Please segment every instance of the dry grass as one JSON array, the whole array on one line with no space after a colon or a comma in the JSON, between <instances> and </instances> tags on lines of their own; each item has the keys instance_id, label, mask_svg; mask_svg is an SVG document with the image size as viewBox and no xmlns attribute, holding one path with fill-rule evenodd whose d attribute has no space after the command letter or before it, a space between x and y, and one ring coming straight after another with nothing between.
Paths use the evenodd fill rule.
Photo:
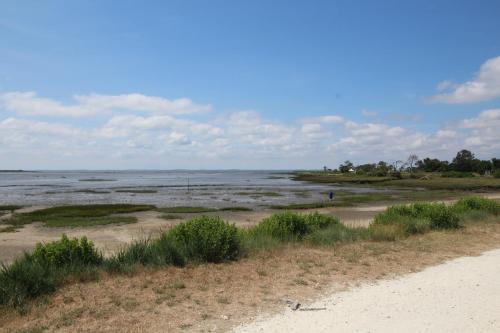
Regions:
<instances>
[{"instance_id":1,"label":"dry grass","mask_svg":"<svg viewBox=\"0 0 500 333\"><path fill-rule=\"evenodd\" d=\"M182 268L171 267L159 270L144 269L133 276L115 276L105 275L97 282L70 285L59 290L43 302L33 302L30 312L23 316L10 309L0 314L1 332L31 331L86 332L128 332L145 331L149 332L206 331L223 331L262 312L273 312L283 308L281 298L288 297L303 302L333 289L338 290L363 282L419 270L426 266L433 265L448 259L465 255L476 255L483 251L500 246L500 224L479 224L471 225L458 231L446 232L433 232L395 242L360 242L333 247L313 247L305 245L291 245L236 262L223 264L207 264Z\"/></svg>"}]
</instances>

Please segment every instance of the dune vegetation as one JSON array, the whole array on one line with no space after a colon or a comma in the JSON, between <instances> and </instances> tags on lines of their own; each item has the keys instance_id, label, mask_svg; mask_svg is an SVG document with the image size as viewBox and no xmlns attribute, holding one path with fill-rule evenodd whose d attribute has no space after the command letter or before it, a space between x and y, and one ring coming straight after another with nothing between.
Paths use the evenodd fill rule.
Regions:
<instances>
[{"instance_id":1,"label":"dune vegetation","mask_svg":"<svg viewBox=\"0 0 500 333\"><path fill-rule=\"evenodd\" d=\"M200 216L179 224L161 233L159 237L140 240L131 244L109 257L104 257L88 238L70 239L63 235L60 240L43 244L39 243L34 251L19 258L10 265L2 265L0 272L0 305L24 311L29 300L54 291L59 287L72 281L85 281L98 279L101 274L132 274L140 267L184 266L188 264L215 263L234 261L292 243L313 246L329 246L361 240L373 242L392 241L432 231L453 230L467 227L469 223L497 222L500 214L500 204L492 200L475 197L467 197L450 206L436 203L420 203L393 206L376 216L374 222L368 227L349 227L344 225L335 217L318 213L300 214L287 211L275 214L246 229L240 229L216 216ZM95 213L88 212L89 218L108 213L112 208L95 207ZM57 209L37 215L55 217L62 219L68 216L57 215ZM140 207L114 207L114 212L135 211Z\"/></svg>"}]
</instances>

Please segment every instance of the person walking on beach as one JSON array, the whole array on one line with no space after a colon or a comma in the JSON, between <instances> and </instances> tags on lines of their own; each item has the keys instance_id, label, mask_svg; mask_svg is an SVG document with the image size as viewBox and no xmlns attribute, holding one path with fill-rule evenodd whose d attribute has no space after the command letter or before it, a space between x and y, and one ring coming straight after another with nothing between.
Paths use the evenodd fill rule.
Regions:
<instances>
[{"instance_id":1,"label":"person walking on beach","mask_svg":"<svg viewBox=\"0 0 500 333\"><path fill-rule=\"evenodd\" d=\"M329 197L330 201L332 201L334 197L334 195L333 191L330 191L329 193Z\"/></svg>"}]
</instances>

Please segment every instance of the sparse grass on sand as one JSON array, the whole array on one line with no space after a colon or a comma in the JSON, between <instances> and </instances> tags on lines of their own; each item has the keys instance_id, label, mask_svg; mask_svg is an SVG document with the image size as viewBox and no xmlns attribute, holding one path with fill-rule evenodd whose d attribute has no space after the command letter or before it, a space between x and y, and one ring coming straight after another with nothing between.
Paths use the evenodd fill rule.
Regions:
<instances>
[{"instance_id":1,"label":"sparse grass on sand","mask_svg":"<svg viewBox=\"0 0 500 333\"><path fill-rule=\"evenodd\" d=\"M16 227L35 222L41 222L50 227L77 226L88 226L115 223L133 223L138 220L132 216L116 216L113 214L120 214L151 210L157 207L150 205L114 204L104 204L102 205L81 205L61 206L38 210L30 212L14 214L10 218L5 220L3 223Z\"/></svg>"}]
</instances>

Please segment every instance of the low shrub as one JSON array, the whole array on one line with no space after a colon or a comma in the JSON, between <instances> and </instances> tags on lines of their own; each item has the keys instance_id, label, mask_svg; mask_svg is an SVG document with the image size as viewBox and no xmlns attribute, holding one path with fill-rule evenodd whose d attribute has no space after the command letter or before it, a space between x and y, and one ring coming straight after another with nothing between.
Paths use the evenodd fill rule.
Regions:
<instances>
[{"instance_id":1,"label":"low shrub","mask_svg":"<svg viewBox=\"0 0 500 333\"><path fill-rule=\"evenodd\" d=\"M482 210L492 214L498 215L500 212L500 203L496 202L496 201L480 197L474 196L471 197L463 198L459 200L452 206L453 210L459 213L463 213L474 210Z\"/></svg>"},{"instance_id":2,"label":"low shrub","mask_svg":"<svg viewBox=\"0 0 500 333\"><path fill-rule=\"evenodd\" d=\"M73 265L99 265L102 261L102 255L95 249L94 244L85 237L85 236L80 239L75 238L69 239L64 233L60 240L42 244L43 243L38 243L32 255L33 259L43 264L54 265L58 267Z\"/></svg>"},{"instance_id":3,"label":"low shrub","mask_svg":"<svg viewBox=\"0 0 500 333\"><path fill-rule=\"evenodd\" d=\"M53 292L63 279L62 274L52 266L40 263L29 254L25 254L24 256L18 259L8 266L2 264L0 271L0 305L5 305L17 308L22 309L28 299L32 299L40 295Z\"/></svg>"},{"instance_id":4,"label":"low shrub","mask_svg":"<svg viewBox=\"0 0 500 333\"><path fill-rule=\"evenodd\" d=\"M389 207L386 211L378 214L374 220L374 225L399 225L402 231L406 234L422 233L432 229L444 229L459 228L459 217L451 208L439 203L414 203L416 204L404 205L398 205Z\"/></svg>"},{"instance_id":5,"label":"low shrub","mask_svg":"<svg viewBox=\"0 0 500 333\"><path fill-rule=\"evenodd\" d=\"M73 275L79 279L88 279L90 270L86 268L99 266L102 262L102 255L94 248L93 243L89 241L84 236L80 239L68 239L66 235L63 235L60 240L43 244L39 243L33 253L25 253L24 256L18 259L8 266L2 264L0 271L0 305L9 305L19 308L23 307L27 299L31 299L43 294L52 292L70 276Z\"/></svg>"},{"instance_id":6,"label":"low shrub","mask_svg":"<svg viewBox=\"0 0 500 333\"><path fill-rule=\"evenodd\" d=\"M240 242L237 230L235 226L223 221L220 217L201 216L175 226L169 231L166 237L172 240L175 244L186 257L186 258L204 262L218 262L236 259L240 251Z\"/></svg>"},{"instance_id":7,"label":"low shrub","mask_svg":"<svg viewBox=\"0 0 500 333\"><path fill-rule=\"evenodd\" d=\"M331 216L316 212L308 214L302 216L304 220L307 227L307 233L310 233L314 231L319 229L323 229L335 225L340 225L340 222L338 218Z\"/></svg>"},{"instance_id":8,"label":"low shrub","mask_svg":"<svg viewBox=\"0 0 500 333\"><path fill-rule=\"evenodd\" d=\"M164 233L157 239L146 239L137 241L129 245L110 258L106 260L105 265L108 271L115 272L129 271L130 267L139 264L146 266L164 266L168 265L183 266L186 260L180 252L175 246L171 239L168 238L166 233Z\"/></svg>"},{"instance_id":9,"label":"low shrub","mask_svg":"<svg viewBox=\"0 0 500 333\"><path fill-rule=\"evenodd\" d=\"M496 178L500 178L500 169L498 169L493 172L493 177Z\"/></svg>"},{"instance_id":10,"label":"low shrub","mask_svg":"<svg viewBox=\"0 0 500 333\"><path fill-rule=\"evenodd\" d=\"M281 241L300 240L307 234L310 228L303 216L289 211L274 214L263 220L254 228L253 232L266 234ZM313 218L311 218L311 223L315 223Z\"/></svg>"}]
</instances>

